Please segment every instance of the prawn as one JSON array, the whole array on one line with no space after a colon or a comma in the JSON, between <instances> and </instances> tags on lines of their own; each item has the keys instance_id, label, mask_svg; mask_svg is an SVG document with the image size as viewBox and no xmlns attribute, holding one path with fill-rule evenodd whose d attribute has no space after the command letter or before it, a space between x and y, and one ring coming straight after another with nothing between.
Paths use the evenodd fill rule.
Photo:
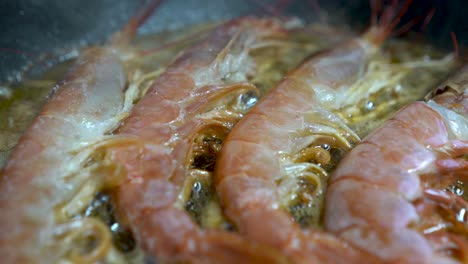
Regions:
<instances>
[{"instance_id":1,"label":"prawn","mask_svg":"<svg viewBox=\"0 0 468 264\"><path fill-rule=\"evenodd\" d=\"M375 254L384 260L394 263L457 263L457 259L463 263L468 263L468 248L466 218L464 213L468 208L466 200L449 191L451 186L456 186L458 181L464 182L467 175L468 163L466 159L468 152L468 65L458 72L426 98L433 98L425 102L415 102L403 108L381 127L369 135L345 157L331 176L327 198L325 221L326 230L338 235L357 246Z\"/></svg>"},{"instance_id":2,"label":"prawn","mask_svg":"<svg viewBox=\"0 0 468 264\"><path fill-rule=\"evenodd\" d=\"M124 56L128 56L127 46L137 29L158 5L160 1L152 1L144 11L136 15L122 31L114 35L105 47L91 47L81 53L76 62L61 82L56 86L39 114L22 136L17 146L11 154L6 165L0 175L0 209L2 213L0 220L0 253L3 263L54 263L72 254L77 262L86 261L93 262L100 259L99 248L83 253L75 248L67 248L56 240L58 233L83 228L101 233L104 225L97 221L87 220L68 223L65 219L73 215L67 208L60 208L63 203L70 200L90 178L91 174L97 173L88 166L90 162L87 155L78 154L78 150L102 139L105 133L112 130L125 113L127 107L125 103L127 74L124 68ZM109 236L103 234L97 236L109 243ZM79 172L84 168L87 173Z\"/></svg>"},{"instance_id":3,"label":"prawn","mask_svg":"<svg viewBox=\"0 0 468 264\"><path fill-rule=\"evenodd\" d=\"M217 163L215 180L218 193L226 214L248 239L269 245L279 250L296 262L303 263L320 262L325 263L348 262L363 263L379 262L374 256L351 246L343 240L312 228L301 230L300 227L286 211L283 207L305 203L317 214L321 212L320 200L323 199L328 172L332 170L337 159L359 141L358 136L336 115L340 105L336 105L336 101L345 102L346 91L364 75L366 66L373 55L377 53L379 48L410 4L408 1L399 12L395 12L396 6L388 7L383 14L382 23L375 23L363 36L346 41L332 49L323 51L313 55L294 70L256 105L233 129L227 137Z\"/></svg>"},{"instance_id":4,"label":"prawn","mask_svg":"<svg viewBox=\"0 0 468 264\"><path fill-rule=\"evenodd\" d=\"M114 192L118 216L129 224L138 243L146 253L162 261L173 262L210 263L276 263L288 260L267 246L250 242L236 234L227 231L212 229L201 230L185 210L184 205L193 179L206 175L191 166L194 162L195 143L199 135L205 134L223 136L242 115L247 110L248 105L236 103L243 94L250 92L255 93L257 89L247 81L247 77L255 72L255 64L248 53L256 47L265 45L262 41L271 36L284 34L281 22L271 19L262 20L246 17L227 22L214 29L206 39L182 52L178 57L154 82L144 97L136 104L128 117L115 132L115 140L106 146L107 159L122 166L125 172L125 179ZM234 101L233 105L228 103Z\"/></svg>"}]
</instances>

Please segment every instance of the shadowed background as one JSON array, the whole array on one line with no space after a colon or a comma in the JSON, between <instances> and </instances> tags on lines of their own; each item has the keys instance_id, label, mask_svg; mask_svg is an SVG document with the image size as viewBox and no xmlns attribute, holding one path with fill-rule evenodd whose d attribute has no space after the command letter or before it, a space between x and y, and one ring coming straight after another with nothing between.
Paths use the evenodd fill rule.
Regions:
<instances>
[{"instance_id":1,"label":"shadowed background","mask_svg":"<svg viewBox=\"0 0 468 264\"><path fill-rule=\"evenodd\" d=\"M60 49L64 51L89 44L102 42L113 32L119 29L144 1L123 0L0 0L0 82L17 80L21 78L20 72L28 65L36 64L41 54L49 54ZM340 24L348 24L355 28L362 29L369 24L370 10L368 0L293 0L289 1L251 0L166 0L140 30L140 34L175 29L205 21L215 21L247 14L264 15L272 14L264 7L275 3L290 2L280 10L282 14L298 16L308 21L319 20ZM449 32L454 31L461 45L468 45L468 0L414 0L404 17L402 23L421 16L421 20L413 29L419 31L427 14L434 8L436 12L424 32L430 41L439 46L448 49L454 49ZM314 2L319 3L319 8L314 7Z\"/></svg>"}]
</instances>

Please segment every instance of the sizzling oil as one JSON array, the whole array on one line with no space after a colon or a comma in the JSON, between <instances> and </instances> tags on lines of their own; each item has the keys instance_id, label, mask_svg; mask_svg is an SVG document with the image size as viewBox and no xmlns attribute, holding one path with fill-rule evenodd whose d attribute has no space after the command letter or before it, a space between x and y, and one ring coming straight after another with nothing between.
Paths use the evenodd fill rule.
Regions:
<instances>
[{"instance_id":1,"label":"sizzling oil","mask_svg":"<svg viewBox=\"0 0 468 264\"><path fill-rule=\"evenodd\" d=\"M426 43L416 42L412 42L408 40L391 40L384 46L383 53L387 58L385 63L394 67L401 67L401 71L406 71L406 74L396 83L387 85L377 92L373 94L356 104L342 109L340 115L350 127L354 131L362 138L382 124L401 108L406 105L417 100L421 100L427 93L433 89L455 69L455 60L451 59L446 59L447 54L440 51ZM405 69L404 65L410 63L418 62L422 66L409 69ZM428 66L423 66L426 62Z\"/></svg>"},{"instance_id":2,"label":"sizzling oil","mask_svg":"<svg viewBox=\"0 0 468 264\"><path fill-rule=\"evenodd\" d=\"M23 132L39 112L46 100L53 87L60 81L73 63L79 52L73 51L63 56L64 59L50 68L43 71L41 75L24 79L19 83L12 83L0 84L0 169L4 166L9 154L18 141ZM200 24L187 29L171 32L165 32L138 37L133 41L132 46L133 50L144 52L141 60L133 60L124 66L133 69L138 68L128 77L131 79L138 75L164 68L177 54L181 49L202 37L208 32L206 30L214 26L211 24Z\"/></svg>"},{"instance_id":3,"label":"sizzling oil","mask_svg":"<svg viewBox=\"0 0 468 264\"><path fill-rule=\"evenodd\" d=\"M22 133L38 113L56 82L64 75L68 68L72 63L72 61L67 61L58 66L46 71L40 78L29 80L25 80L19 84L10 84L0 85L0 118L0 169L4 164L9 154L18 141Z\"/></svg>"}]
</instances>

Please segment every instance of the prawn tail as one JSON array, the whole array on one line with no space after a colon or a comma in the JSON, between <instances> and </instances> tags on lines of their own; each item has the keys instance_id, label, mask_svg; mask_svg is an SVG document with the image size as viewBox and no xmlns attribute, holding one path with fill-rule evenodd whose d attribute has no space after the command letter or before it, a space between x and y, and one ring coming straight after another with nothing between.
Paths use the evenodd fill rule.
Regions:
<instances>
[{"instance_id":1,"label":"prawn tail","mask_svg":"<svg viewBox=\"0 0 468 264\"><path fill-rule=\"evenodd\" d=\"M148 4L139 10L129 21L122 29L121 31L113 36L110 41L111 45L114 46L124 45L128 44L131 40L136 34L138 29L151 15L154 11L164 0L151 0Z\"/></svg>"}]
</instances>

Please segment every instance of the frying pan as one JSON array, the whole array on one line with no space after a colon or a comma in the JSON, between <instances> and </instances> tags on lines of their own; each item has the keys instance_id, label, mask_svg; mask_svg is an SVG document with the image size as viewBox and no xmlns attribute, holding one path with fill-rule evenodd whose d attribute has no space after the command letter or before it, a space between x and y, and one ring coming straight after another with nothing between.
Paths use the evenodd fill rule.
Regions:
<instances>
[{"instance_id":1,"label":"frying pan","mask_svg":"<svg viewBox=\"0 0 468 264\"><path fill-rule=\"evenodd\" d=\"M141 1L125 0L0 0L0 83L7 81L20 81L25 68L32 64L38 66L26 71L33 76L48 66L38 62L43 54L51 54L50 59L69 50L91 44L103 42L110 34L123 26L132 14L136 12L141 5ZM215 21L245 15L269 15L261 3L269 4L277 1L254 0L166 0L140 30L141 34L171 30L202 22ZM401 23L404 23L416 17L422 17L421 22L413 27L418 31L424 23L424 17L434 8L436 12L431 22L422 33L426 39L435 45L445 49L452 49L452 42L449 32L455 32L460 46L468 45L468 0L415 0ZM320 1L320 12L310 4L312 1L293 0L281 14L298 16L308 21L320 20L334 24L346 24L353 28L362 29L368 24L370 12L368 0L334 0ZM154 263L149 258L146 263Z\"/></svg>"},{"instance_id":2,"label":"frying pan","mask_svg":"<svg viewBox=\"0 0 468 264\"><path fill-rule=\"evenodd\" d=\"M30 74L36 74L47 67L44 62L38 63L42 54L49 54L48 58L53 58L68 50L90 44L102 42L113 32L121 28L132 14L141 6L144 1L122 0L0 0L0 82L20 80L27 66L37 65L26 71ZM282 1L280 0L166 0L140 30L141 34L166 30L171 30L206 21L215 21L243 15L269 15L263 6ZM436 12L423 33L428 40L440 47L448 49L452 48L451 31L455 32L461 46L468 44L468 0L414 0L402 23L418 17L422 19L413 29L419 31L427 14L434 8ZM282 10L281 14L298 16L308 21L320 20L332 23L345 24L361 29L368 24L370 14L369 0L291 0L286 8ZM313 7L313 2L318 2L320 11Z\"/></svg>"}]
</instances>

